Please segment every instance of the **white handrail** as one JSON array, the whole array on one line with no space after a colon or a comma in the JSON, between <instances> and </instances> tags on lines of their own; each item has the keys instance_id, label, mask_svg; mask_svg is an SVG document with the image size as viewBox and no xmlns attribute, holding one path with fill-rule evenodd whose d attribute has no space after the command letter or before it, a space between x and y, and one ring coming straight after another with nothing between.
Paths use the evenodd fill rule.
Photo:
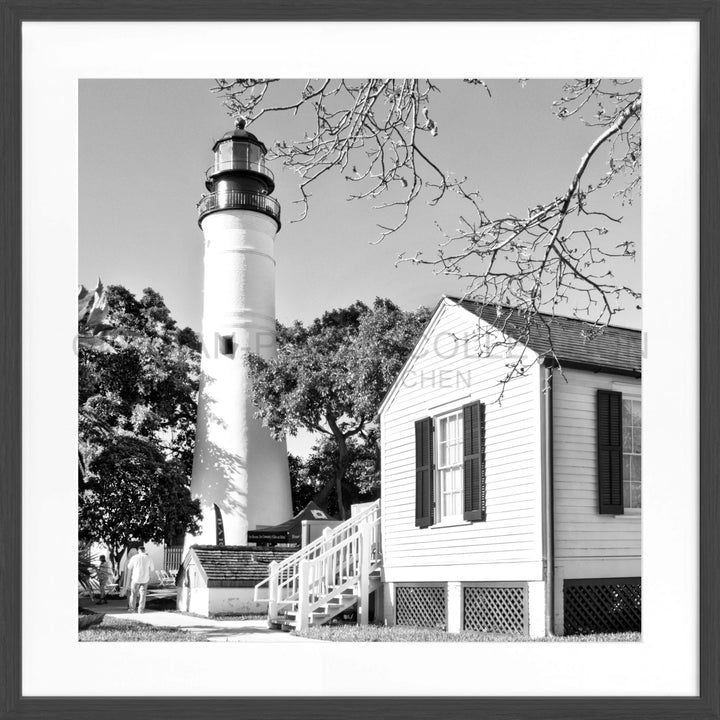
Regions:
<instances>
[{"instance_id":1,"label":"white handrail","mask_svg":"<svg viewBox=\"0 0 720 720\"><path fill-rule=\"evenodd\" d=\"M304 617L322 602L336 596L346 588L357 583L362 568L370 568L371 564L378 561L380 556L380 501L378 500L365 510L333 529L326 529L323 535L288 558L271 567L269 576L255 586L255 599L259 600L259 589L265 585L269 585L269 615L271 620L278 618L278 608L298 602L299 614ZM360 563L363 553L365 558L361 569Z\"/></svg>"},{"instance_id":2,"label":"white handrail","mask_svg":"<svg viewBox=\"0 0 720 720\"><path fill-rule=\"evenodd\" d=\"M278 602L282 603L297 592L298 588L295 581L299 572L299 563L306 559L312 559L334 547L348 537L356 533L360 524L373 521L373 516L379 517L380 500L377 500L368 508L334 528L330 537L324 536L318 538L287 558L281 561L276 568L279 586L291 589L288 593L283 593L285 597L278 597ZM258 590L270 582L270 575L255 586L255 599L258 600Z\"/></svg>"},{"instance_id":3,"label":"white handrail","mask_svg":"<svg viewBox=\"0 0 720 720\"><path fill-rule=\"evenodd\" d=\"M364 523L359 526L358 531L340 543L314 559L301 561L299 571L300 576L299 580L298 605L296 618L297 628L301 631L307 628L315 611L341 595L348 589L352 588L358 603L358 619L363 624L367 624L370 572L373 565L373 542L378 536L380 522L378 516L373 523Z\"/></svg>"}]
</instances>

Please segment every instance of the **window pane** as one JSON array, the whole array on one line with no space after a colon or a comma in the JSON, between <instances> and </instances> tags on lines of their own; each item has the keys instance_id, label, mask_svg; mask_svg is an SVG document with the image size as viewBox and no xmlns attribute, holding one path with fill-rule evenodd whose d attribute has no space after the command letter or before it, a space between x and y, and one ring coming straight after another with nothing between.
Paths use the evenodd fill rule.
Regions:
<instances>
[{"instance_id":1,"label":"window pane","mask_svg":"<svg viewBox=\"0 0 720 720\"><path fill-rule=\"evenodd\" d=\"M632 483L625 481L623 483L623 506L626 508L632 507L631 503L632 499L631 487Z\"/></svg>"},{"instance_id":2,"label":"window pane","mask_svg":"<svg viewBox=\"0 0 720 720\"><path fill-rule=\"evenodd\" d=\"M457 442L450 447L449 456L449 460L451 464L456 465L460 462L460 447Z\"/></svg>"},{"instance_id":3,"label":"window pane","mask_svg":"<svg viewBox=\"0 0 720 720\"><path fill-rule=\"evenodd\" d=\"M457 493L452 493L446 497L448 497L447 509L446 514L450 516L458 514L459 510L458 503L459 497Z\"/></svg>"},{"instance_id":4,"label":"window pane","mask_svg":"<svg viewBox=\"0 0 720 720\"><path fill-rule=\"evenodd\" d=\"M622 446L624 451L632 451L633 445L633 437L632 435L633 431L631 426L624 424L623 427L623 439Z\"/></svg>"},{"instance_id":5,"label":"window pane","mask_svg":"<svg viewBox=\"0 0 720 720\"><path fill-rule=\"evenodd\" d=\"M638 483L641 481L641 457L637 455L630 456L631 470L631 478L633 482Z\"/></svg>"},{"instance_id":6,"label":"window pane","mask_svg":"<svg viewBox=\"0 0 720 720\"><path fill-rule=\"evenodd\" d=\"M641 483L632 483L631 488L631 504L627 507L637 508L641 508Z\"/></svg>"},{"instance_id":7,"label":"window pane","mask_svg":"<svg viewBox=\"0 0 720 720\"><path fill-rule=\"evenodd\" d=\"M448 419L448 434L447 436L449 441L454 442L456 438L457 434L457 416L450 416Z\"/></svg>"},{"instance_id":8,"label":"window pane","mask_svg":"<svg viewBox=\"0 0 720 720\"><path fill-rule=\"evenodd\" d=\"M632 427L632 401L623 399L622 404L622 421L623 427Z\"/></svg>"},{"instance_id":9,"label":"window pane","mask_svg":"<svg viewBox=\"0 0 720 720\"><path fill-rule=\"evenodd\" d=\"M462 473L460 468L455 468L453 472L453 489L456 493L460 494L463 488L462 486L463 484L462 482L463 478Z\"/></svg>"},{"instance_id":10,"label":"window pane","mask_svg":"<svg viewBox=\"0 0 720 720\"><path fill-rule=\"evenodd\" d=\"M623 455L623 479L626 483L631 480L630 460L630 456L626 455Z\"/></svg>"},{"instance_id":11,"label":"window pane","mask_svg":"<svg viewBox=\"0 0 720 720\"><path fill-rule=\"evenodd\" d=\"M439 443L438 454L438 463L441 468L447 465L447 452L445 443Z\"/></svg>"},{"instance_id":12,"label":"window pane","mask_svg":"<svg viewBox=\"0 0 720 720\"><path fill-rule=\"evenodd\" d=\"M438 438L439 442L444 442L447 438L447 418L442 418L439 423L439 427Z\"/></svg>"},{"instance_id":13,"label":"window pane","mask_svg":"<svg viewBox=\"0 0 720 720\"><path fill-rule=\"evenodd\" d=\"M633 401L632 404L633 426L638 428L641 427L641 401Z\"/></svg>"},{"instance_id":14,"label":"window pane","mask_svg":"<svg viewBox=\"0 0 720 720\"><path fill-rule=\"evenodd\" d=\"M637 453L641 453L641 429L639 426L633 428L633 452Z\"/></svg>"}]
</instances>

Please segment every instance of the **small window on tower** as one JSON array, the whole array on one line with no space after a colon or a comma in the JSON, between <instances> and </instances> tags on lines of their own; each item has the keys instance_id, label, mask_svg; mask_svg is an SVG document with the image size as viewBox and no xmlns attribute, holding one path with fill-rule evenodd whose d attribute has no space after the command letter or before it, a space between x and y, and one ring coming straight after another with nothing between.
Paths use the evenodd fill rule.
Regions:
<instances>
[{"instance_id":1,"label":"small window on tower","mask_svg":"<svg viewBox=\"0 0 720 720\"><path fill-rule=\"evenodd\" d=\"M233 335L227 335L220 338L220 350L221 354L231 356L233 355L234 350Z\"/></svg>"}]
</instances>

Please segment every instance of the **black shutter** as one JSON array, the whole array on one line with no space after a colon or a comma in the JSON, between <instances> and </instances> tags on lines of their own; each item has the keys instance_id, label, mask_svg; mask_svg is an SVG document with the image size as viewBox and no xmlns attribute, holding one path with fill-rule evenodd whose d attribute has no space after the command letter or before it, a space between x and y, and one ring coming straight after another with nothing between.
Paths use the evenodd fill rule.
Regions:
<instances>
[{"instance_id":1,"label":"black shutter","mask_svg":"<svg viewBox=\"0 0 720 720\"><path fill-rule=\"evenodd\" d=\"M433 423L432 418L426 418L415 422L416 472L416 526L423 528L432 525L434 520L433 443Z\"/></svg>"},{"instance_id":2,"label":"black shutter","mask_svg":"<svg viewBox=\"0 0 720 720\"><path fill-rule=\"evenodd\" d=\"M464 519L472 521L486 521L486 482L485 459L485 405L479 402L463 406L463 431L464 477Z\"/></svg>"},{"instance_id":3,"label":"black shutter","mask_svg":"<svg viewBox=\"0 0 720 720\"><path fill-rule=\"evenodd\" d=\"M597 390L597 422L598 456L597 468L598 478L599 510L600 514L609 514L618 515L624 513L623 493L622 448L622 393L613 391Z\"/></svg>"}]
</instances>

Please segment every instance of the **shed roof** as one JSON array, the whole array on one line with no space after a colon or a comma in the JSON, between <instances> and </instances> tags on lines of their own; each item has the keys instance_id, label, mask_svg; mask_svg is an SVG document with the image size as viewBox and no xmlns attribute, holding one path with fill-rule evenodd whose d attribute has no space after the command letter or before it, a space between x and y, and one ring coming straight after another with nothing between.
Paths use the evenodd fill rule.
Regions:
<instances>
[{"instance_id":1,"label":"shed roof","mask_svg":"<svg viewBox=\"0 0 720 720\"><path fill-rule=\"evenodd\" d=\"M512 308L485 304L470 300L448 296L449 299L497 328L512 338L521 341L541 356L547 365L556 364L553 353L562 367L603 371L639 377L641 373L642 348L641 331L633 329L613 326L607 326L595 332L590 324L581 320L542 313L528 322L521 312Z\"/></svg>"},{"instance_id":2,"label":"shed roof","mask_svg":"<svg viewBox=\"0 0 720 720\"><path fill-rule=\"evenodd\" d=\"M280 562L294 553L296 549L259 548L255 546L223 546L197 545L191 547L178 576L178 584L182 583L182 577L190 560L194 557L201 573L208 587L252 587L266 578L269 573L269 566L272 561Z\"/></svg>"}]
</instances>

